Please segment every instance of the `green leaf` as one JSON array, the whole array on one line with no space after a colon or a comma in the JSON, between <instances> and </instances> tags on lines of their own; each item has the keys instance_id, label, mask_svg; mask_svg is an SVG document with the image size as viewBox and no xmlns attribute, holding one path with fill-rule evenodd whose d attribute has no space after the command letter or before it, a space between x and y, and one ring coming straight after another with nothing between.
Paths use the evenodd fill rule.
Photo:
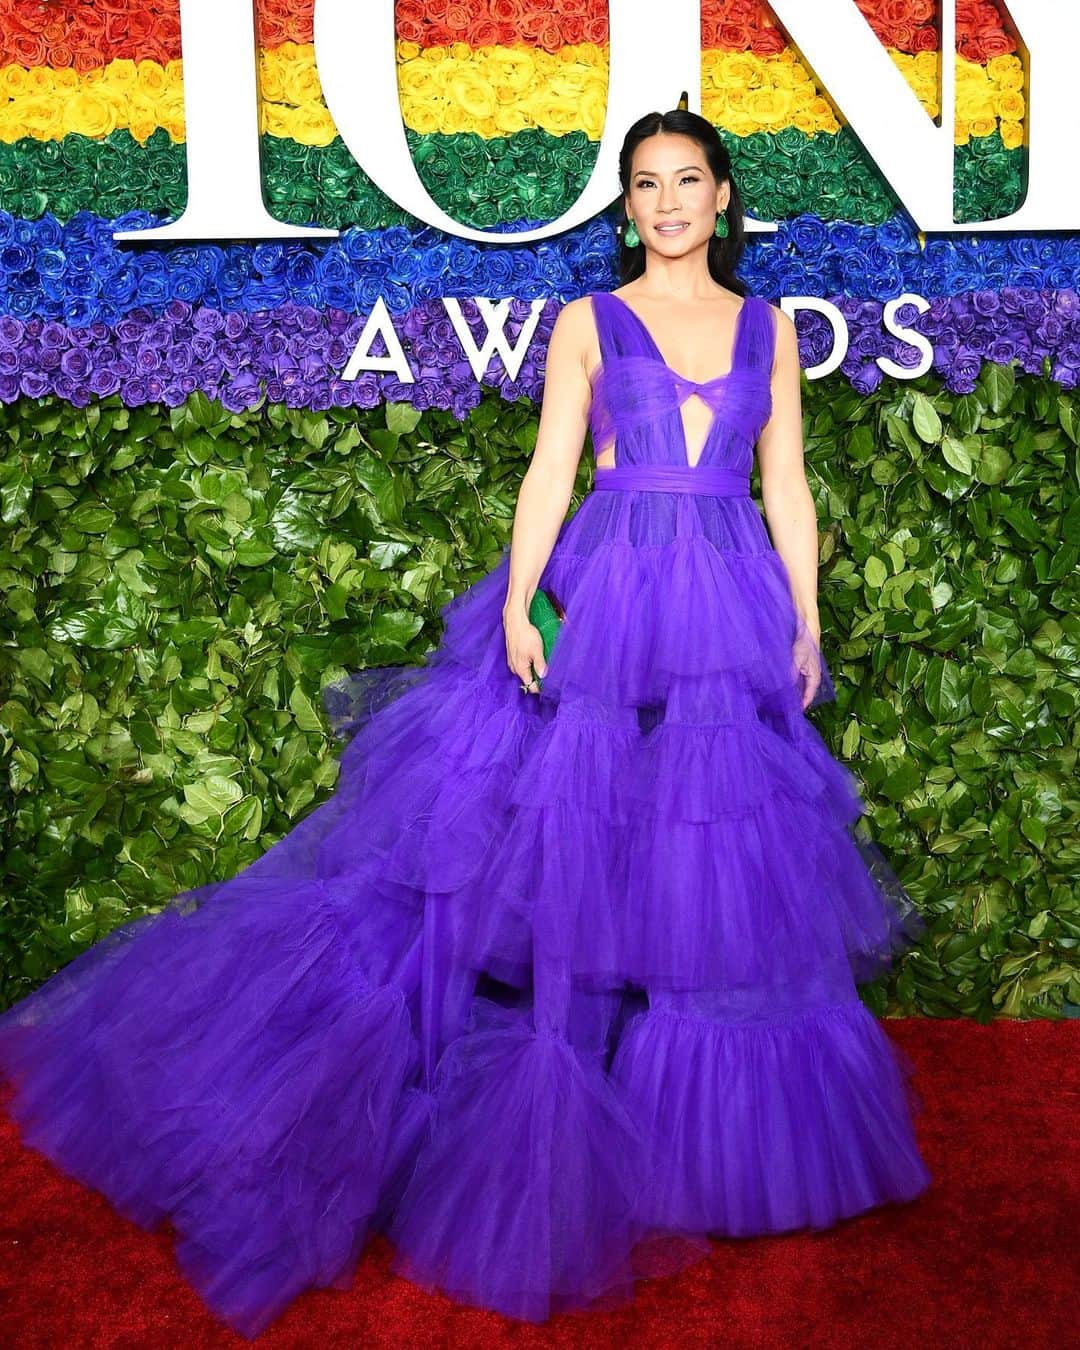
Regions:
<instances>
[{"instance_id":1,"label":"green leaf","mask_svg":"<svg viewBox=\"0 0 1080 1350\"><path fill-rule=\"evenodd\" d=\"M913 395L913 425L916 432L923 441L934 445L942 439L942 423L937 411L925 394L916 391Z\"/></svg>"},{"instance_id":2,"label":"green leaf","mask_svg":"<svg viewBox=\"0 0 1080 1350\"><path fill-rule=\"evenodd\" d=\"M884 561L872 554L867 560L864 566L864 577L867 585L874 589L880 588L888 575L888 571Z\"/></svg>"},{"instance_id":3,"label":"green leaf","mask_svg":"<svg viewBox=\"0 0 1080 1350\"><path fill-rule=\"evenodd\" d=\"M942 440L942 454L947 463L958 472L968 475L972 474L973 462L967 450L961 441L947 434Z\"/></svg>"}]
</instances>

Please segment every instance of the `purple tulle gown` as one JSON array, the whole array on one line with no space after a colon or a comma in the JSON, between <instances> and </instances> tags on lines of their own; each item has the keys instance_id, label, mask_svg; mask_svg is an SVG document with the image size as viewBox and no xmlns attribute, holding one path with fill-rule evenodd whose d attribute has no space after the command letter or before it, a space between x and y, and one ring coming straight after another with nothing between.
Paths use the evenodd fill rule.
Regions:
<instances>
[{"instance_id":1,"label":"purple tulle gown","mask_svg":"<svg viewBox=\"0 0 1080 1350\"><path fill-rule=\"evenodd\" d=\"M507 665L502 618L509 556L442 609L446 632L423 666L359 671L325 690L325 707L344 744L336 792L238 876L176 896L163 910L117 928L0 1018L0 1071L15 1086L9 1109L27 1142L146 1228L171 1220L181 1270L219 1317L250 1338L310 1286L347 1287L369 1233L388 1235L399 1274L458 1299L529 1320L630 1295L635 1277L672 1270L710 1250L709 1238L820 1229L879 1204L913 1200L931 1180L914 1138L912 1066L857 995L855 984L881 975L926 927L864 828L855 777L834 759L801 707L803 657L821 660L793 606L786 571L748 489L755 440L769 416L776 310L755 296L740 306L731 371L698 385L668 368L642 320L616 295L592 296L602 360L593 376L591 427L597 455L615 440L617 467L597 467L594 488L561 531L541 578L567 613L538 696L524 693ZM691 465L681 403L696 392L714 414L700 457ZM825 663L815 703L836 695Z\"/></svg>"}]
</instances>

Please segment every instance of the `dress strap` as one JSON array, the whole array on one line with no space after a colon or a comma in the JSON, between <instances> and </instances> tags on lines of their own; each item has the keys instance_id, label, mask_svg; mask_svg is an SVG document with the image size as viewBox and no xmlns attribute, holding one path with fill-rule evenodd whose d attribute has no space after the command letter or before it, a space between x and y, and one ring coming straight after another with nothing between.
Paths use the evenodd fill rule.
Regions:
<instances>
[{"instance_id":1,"label":"dress strap","mask_svg":"<svg viewBox=\"0 0 1080 1350\"><path fill-rule=\"evenodd\" d=\"M592 293L593 313L598 335L602 362L607 362L617 357L645 355L652 355L652 343L642 324L620 299L605 291Z\"/></svg>"},{"instance_id":2,"label":"dress strap","mask_svg":"<svg viewBox=\"0 0 1080 1350\"><path fill-rule=\"evenodd\" d=\"M775 353L777 316L773 305L760 296L748 294L744 302L748 307L743 317L744 322L740 324L733 356L733 368L740 366L771 371Z\"/></svg>"}]
</instances>

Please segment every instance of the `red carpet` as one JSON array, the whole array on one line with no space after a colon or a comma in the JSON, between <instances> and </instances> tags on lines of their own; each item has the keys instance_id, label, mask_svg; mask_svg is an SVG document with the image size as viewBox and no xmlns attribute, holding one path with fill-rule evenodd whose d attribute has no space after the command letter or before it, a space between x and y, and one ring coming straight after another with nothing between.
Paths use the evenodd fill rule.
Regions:
<instances>
[{"instance_id":1,"label":"red carpet","mask_svg":"<svg viewBox=\"0 0 1080 1350\"><path fill-rule=\"evenodd\" d=\"M103 1198L60 1175L45 1159L21 1147L12 1121L0 1115L0 1344L10 1348L223 1346L312 1347L514 1346L843 1347L1004 1350L1056 1350L1075 1341L1080 1181L1076 1144L1080 1129L1080 1026L1076 1022L1000 1021L984 1026L957 1020L902 1019L882 1024L915 1063L923 1109L917 1118L919 1140L935 1182L924 1196L908 1207L887 1207L851 1219L826 1233L717 1242L712 1259L675 1277L643 1285L634 1304L614 1312L566 1315L536 1328L429 1296L388 1273L389 1246L379 1238L369 1245L351 1291L308 1291L254 1343L235 1335L213 1318L175 1270L168 1231L151 1235L119 1218Z\"/></svg>"}]
</instances>

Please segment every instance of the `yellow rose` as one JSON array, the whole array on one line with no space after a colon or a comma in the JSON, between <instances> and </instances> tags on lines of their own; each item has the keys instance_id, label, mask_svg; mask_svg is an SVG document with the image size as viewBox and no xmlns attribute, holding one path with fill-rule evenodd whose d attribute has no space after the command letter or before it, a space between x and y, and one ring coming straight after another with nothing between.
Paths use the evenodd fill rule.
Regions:
<instances>
[{"instance_id":1,"label":"yellow rose","mask_svg":"<svg viewBox=\"0 0 1080 1350\"><path fill-rule=\"evenodd\" d=\"M1024 142L1024 129L1021 123L1002 120L999 128L1003 145L1009 150L1020 148Z\"/></svg>"},{"instance_id":2,"label":"yellow rose","mask_svg":"<svg viewBox=\"0 0 1080 1350\"><path fill-rule=\"evenodd\" d=\"M533 124L527 113L526 109L520 103L510 106L500 107L496 115L495 122L498 133L503 136L509 136L521 131L532 128Z\"/></svg>"},{"instance_id":3,"label":"yellow rose","mask_svg":"<svg viewBox=\"0 0 1080 1350\"><path fill-rule=\"evenodd\" d=\"M168 134L172 142L179 145L185 141L185 128L183 118L176 119L171 118L162 120L160 124Z\"/></svg>"},{"instance_id":4,"label":"yellow rose","mask_svg":"<svg viewBox=\"0 0 1080 1350\"><path fill-rule=\"evenodd\" d=\"M1024 73L1022 61L1016 55L1004 55L991 58L986 67L988 77L1001 88L1018 90L1023 88L1024 82Z\"/></svg>"},{"instance_id":5,"label":"yellow rose","mask_svg":"<svg viewBox=\"0 0 1080 1350\"><path fill-rule=\"evenodd\" d=\"M284 83L280 64L273 56L272 52L263 51L260 54L256 69L259 97L269 102L284 102Z\"/></svg>"},{"instance_id":6,"label":"yellow rose","mask_svg":"<svg viewBox=\"0 0 1080 1350\"><path fill-rule=\"evenodd\" d=\"M398 40L395 45L396 61L402 63L414 60L419 57L423 49L420 44L412 41Z\"/></svg>"},{"instance_id":7,"label":"yellow rose","mask_svg":"<svg viewBox=\"0 0 1080 1350\"><path fill-rule=\"evenodd\" d=\"M739 86L750 88L758 84L762 76L761 63L757 58L741 53L725 54L725 58L718 63L718 83L728 87Z\"/></svg>"},{"instance_id":8,"label":"yellow rose","mask_svg":"<svg viewBox=\"0 0 1080 1350\"><path fill-rule=\"evenodd\" d=\"M474 54L473 50L466 42L460 41L455 41L448 45L447 52L450 60L456 62L469 62Z\"/></svg>"},{"instance_id":9,"label":"yellow rose","mask_svg":"<svg viewBox=\"0 0 1080 1350\"><path fill-rule=\"evenodd\" d=\"M940 61L940 53L936 51L921 51L912 58L912 64L915 72L918 77L936 85L939 79Z\"/></svg>"},{"instance_id":10,"label":"yellow rose","mask_svg":"<svg viewBox=\"0 0 1080 1350\"><path fill-rule=\"evenodd\" d=\"M398 89L401 97L421 101L439 96L442 82L437 80L432 69L418 61L399 68L397 74Z\"/></svg>"},{"instance_id":11,"label":"yellow rose","mask_svg":"<svg viewBox=\"0 0 1080 1350\"><path fill-rule=\"evenodd\" d=\"M481 121L470 116L462 106L454 102L448 101L441 106L440 130L445 134L460 134L466 132L474 132L482 136L490 135L490 129Z\"/></svg>"},{"instance_id":12,"label":"yellow rose","mask_svg":"<svg viewBox=\"0 0 1080 1350\"><path fill-rule=\"evenodd\" d=\"M327 109L323 105L307 104L295 110L292 118L293 138L302 144L317 146L326 146L332 142L336 134L336 129Z\"/></svg>"},{"instance_id":13,"label":"yellow rose","mask_svg":"<svg viewBox=\"0 0 1080 1350\"><path fill-rule=\"evenodd\" d=\"M26 70L26 92L34 96L51 95L54 90L54 78L53 71L47 67L34 67Z\"/></svg>"},{"instance_id":14,"label":"yellow rose","mask_svg":"<svg viewBox=\"0 0 1080 1350\"><path fill-rule=\"evenodd\" d=\"M138 85L138 74L135 62L129 59L116 59L109 62L98 72L109 86L118 90L131 91Z\"/></svg>"},{"instance_id":15,"label":"yellow rose","mask_svg":"<svg viewBox=\"0 0 1080 1350\"><path fill-rule=\"evenodd\" d=\"M407 105L402 105L402 117L406 126L420 134L430 134L437 133L440 128L440 116L436 105L432 100L422 101L413 100Z\"/></svg>"},{"instance_id":16,"label":"yellow rose","mask_svg":"<svg viewBox=\"0 0 1080 1350\"><path fill-rule=\"evenodd\" d=\"M16 106L19 124L18 137L31 136L43 140L51 140L60 139L69 128L65 125L64 105L50 95L37 94L21 99Z\"/></svg>"},{"instance_id":17,"label":"yellow rose","mask_svg":"<svg viewBox=\"0 0 1080 1350\"><path fill-rule=\"evenodd\" d=\"M143 60L137 63L138 85L141 92L151 99L160 98L173 82L182 84L182 66L180 62L170 62L164 67L153 61Z\"/></svg>"},{"instance_id":18,"label":"yellow rose","mask_svg":"<svg viewBox=\"0 0 1080 1350\"><path fill-rule=\"evenodd\" d=\"M840 130L840 123L833 108L827 99L819 95L812 99L807 106L806 112L812 118L816 129L829 132L834 134Z\"/></svg>"},{"instance_id":19,"label":"yellow rose","mask_svg":"<svg viewBox=\"0 0 1080 1350\"><path fill-rule=\"evenodd\" d=\"M1006 120L1018 122L1022 120L1025 114L1026 104L1023 94L1017 91L1009 90L1000 94L996 102L996 111L999 117Z\"/></svg>"},{"instance_id":20,"label":"yellow rose","mask_svg":"<svg viewBox=\"0 0 1080 1350\"><path fill-rule=\"evenodd\" d=\"M161 124L158 106L136 91L128 101L126 107L126 118L128 128L134 138L141 142L145 141L157 126Z\"/></svg>"},{"instance_id":21,"label":"yellow rose","mask_svg":"<svg viewBox=\"0 0 1080 1350\"><path fill-rule=\"evenodd\" d=\"M462 70L449 82L447 94L451 103L462 108L469 117L479 121L493 116L497 102L494 89L478 72L471 70Z\"/></svg>"},{"instance_id":22,"label":"yellow rose","mask_svg":"<svg viewBox=\"0 0 1080 1350\"><path fill-rule=\"evenodd\" d=\"M779 73L782 78L782 82L791 87L813 84L813 78L810 71L803 64L796 64L789 67L782 68Z\"/></svg>"},{"instance_id":23,"label":"yellow rose","mask_svg":"<svg viewBox=\"0 0 1080 1350\"><path fill-rule=\"evenodd\" d=\"M318 103L324 101L320 80L314 62L293 64L285 69L284 90L285 100L298 106L309 103Z\"/></svg>"},{"instance_id":24,"label":"yellow rose","mask_svg":"<svg viewBox=\"0 0 1080 1350\"><path fill-rule=\"evenodd\" d=\"M492 83L509 87L519 92L524 92L545 77L533 53L525 50L505 48L489 48L490 54L484 64L482 76Z\"/></svg>"},{"instance_id":25,"label":"yellow rose","mask_svg":"<svg viewBox=\"0 0 1080 1350\"><path fill-rule=\"evenodd\" d=\"M152 105L159 123L164 126L177 125L182 129L184 125L184 101L182 91L169 91L165 96Z\"/></svg>"},{"instance_id":26,"label":"yellow rose","mask_svg":"<svg viewBox=\"0 0 1080 1350\"><path fill-rule=\"evenodd\" d=\"M971 119L969 123L969 132L971 136L981 138L992 134L997 128L997 119L991 116Z\"/></svg>"},{"instance_id":27,"label":"yellow rose","mask_svg":"<svg viewBox=\"0 0 1080 1350\"><path fill-rule=\"evenodd\" d=\"M440 46L431 47L425 48L422 56L417 59L432 65L436 65L444 63L449 60L449 52L448 48Z\"/></svg>"},{"instance_id":28,"label":"yellow rose","mask_svg":"<svg viewBox=\"0 0 1080 1350\"><path fill-rule=\"evenodd\" d=\"M259 120L260 132L269 134L280 138L287 139L291 138L291 121L293 110L286 108L280 104L262 102L259 108L260 115Z\"/></svg>"},{"instance_id":29,"label":"yellow rose","mask_svg":"<svg viewBox=\"0 0 1080 1350\"><path fill-rule=\"evenodd\" d=\"M537 90L533 97L528 100L527 106L536 126L548 132L554 132L559 123L560 111L557 100L546 90Z\"/></svg>"},{"instance_id":30,"label":"yellow rose","mask_svg":"<svg viewBox=\"0 0 1080 1350\"><path fill-rule=\"evenodd\" d=\"M790 122L793 127L807 135L814 135L819 129L818 120L806 110L798 110Z\"/></svg>"},{"instance_id":31,"label":"yellow rose","mask_svg":"<svg viewBox=\"0 0 1080 1350\"><path fill-rule=\"evenodd\" d=\"M0 66L0 100L18 98L29 91L28 71L21 66L11 64Z\"/></svg>"},{"instance_id":32,"label":"yellow rose","mask_svg":"<svg viewBox=\"0 0 1080 1350\"><path fill-rule=\"evenodd\" d=\"M768 129L779 128L787 124L792 106L791 96L786 91L764 88L751 91L751 96L747 103L747 114L762 127Z\"/></svg>"}]
</instances>

